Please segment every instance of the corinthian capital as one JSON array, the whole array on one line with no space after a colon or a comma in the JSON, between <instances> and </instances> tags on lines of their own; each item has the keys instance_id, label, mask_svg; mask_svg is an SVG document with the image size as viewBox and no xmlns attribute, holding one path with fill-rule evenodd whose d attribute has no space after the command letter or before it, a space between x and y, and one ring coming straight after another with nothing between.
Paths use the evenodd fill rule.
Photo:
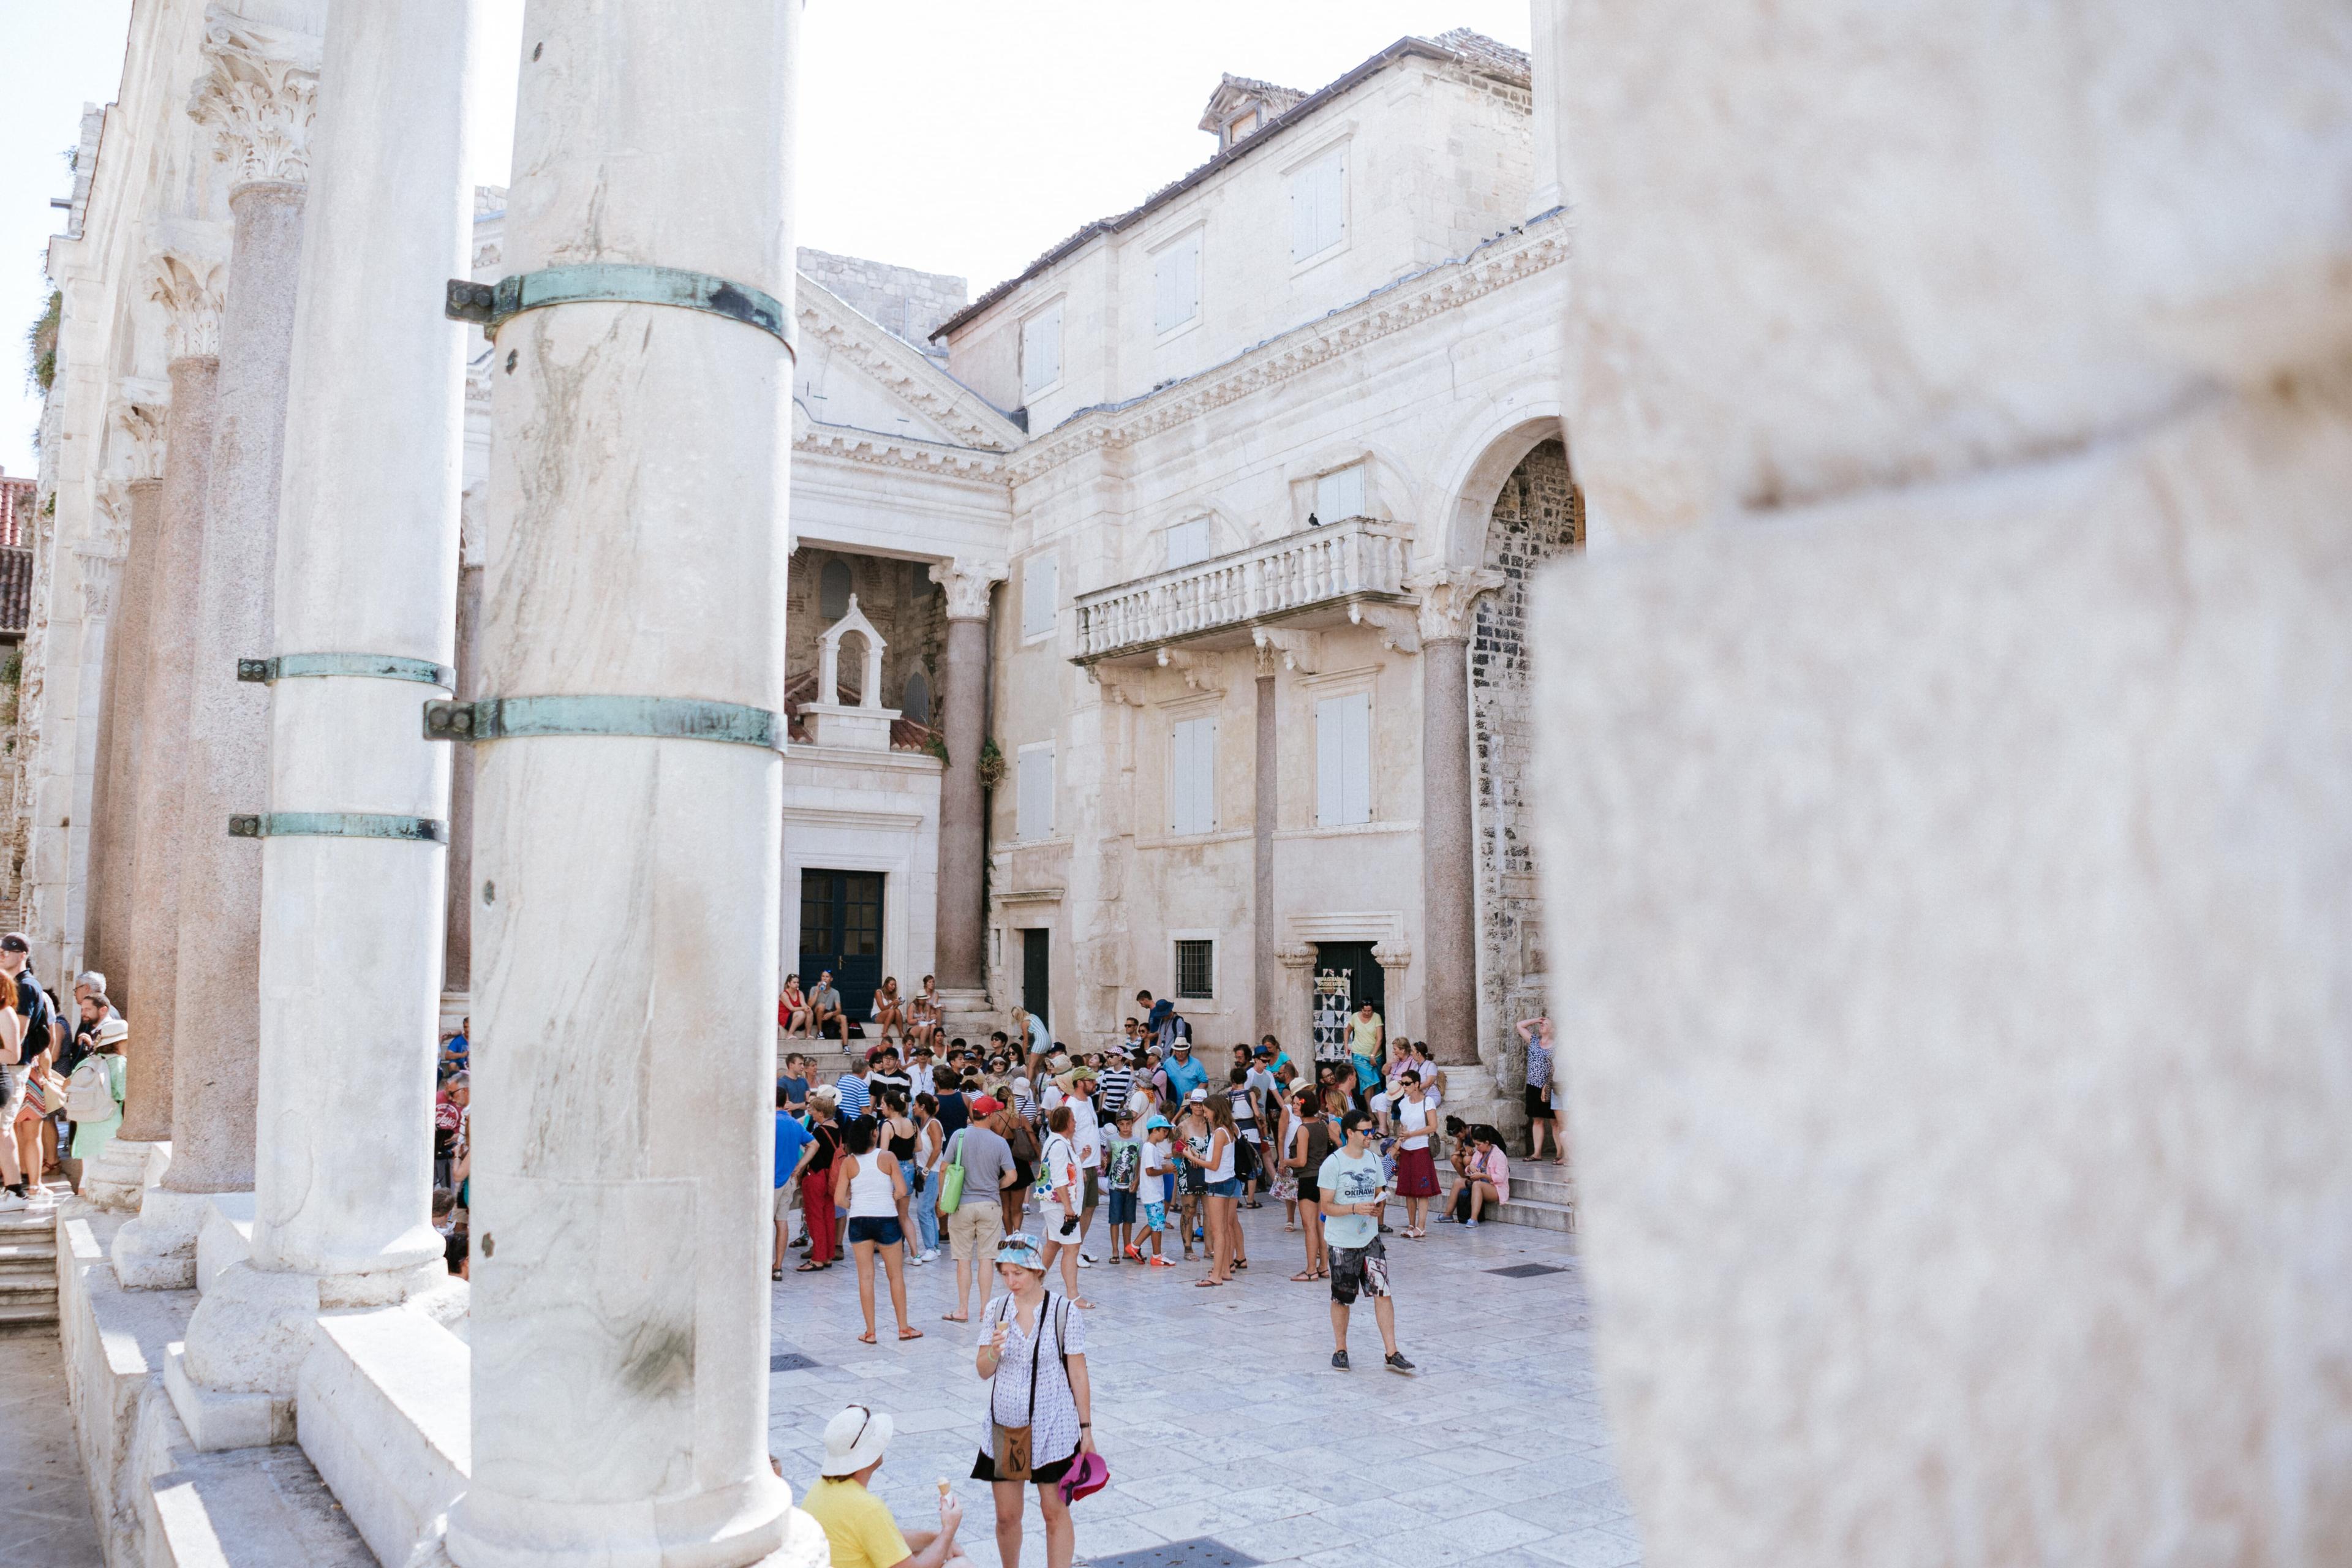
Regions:
<instances>
[{"instance_id":1,"label":"corinthian capital","mask_svg":"<svg viewBox=\"0 0 2352 1568\"><path fill-rule=\"evenodd\" d=\"M219 325L223 289L223 267L196 256L167 251L155 258L150 287L151 298L166 307L168 355L173 359L216 356L219 351Z\"/></svg>"},{"instance_id":2,"label":"corinthian capital","mask_svg":"<svg viewBox=\"0 0 2352 1568\"><path fill-rule=\"evenodd\" d=\"M160 404L125 400L115 404L112 413L110 450L125 483L160 479L165 451L164 429L167 408Z\"/></svg>"},{"instance_id":3,"label":"corinthian capital","mask_svg":"<svg viewBox=\"0 0 2352 1568\"><path fill-rule=\"evenodd\" d=\"M944 590L947 598L946 614L950 620L985 620L988 615L991 588L1009 576L1009 564L1000 562L975 562L961 560L934 562L928 567L931 580Z\"/></svg>"},{"instance_id":4,"label":"corinthian capital","mask_svg":"<svg viewBox=\"0 0 2352 1568\"><path fill-rule=\"evenodd\" d=\"M1406 579L1404 584L1419 595L1420 637L1425 641L1466 640L1475 627L1475 600L1502 587L1506 580L1499 572L1440 566Z\"/></svg>"},{"instance_id":5,"label":"corinthian capital","mask_svg":"<svg viewBox=\"0 0 2352 1568\"><path fill-rule=\"evenodd\" d=\"M299 31L252 22L217 5L206 11L204 47L207 70L195 88L188 109L194 118L219 131L215 158L232 166L232 187L257 182L306 182L310 138L315 113L320 49L319 38Z\"/></svg>"}]
</instances>

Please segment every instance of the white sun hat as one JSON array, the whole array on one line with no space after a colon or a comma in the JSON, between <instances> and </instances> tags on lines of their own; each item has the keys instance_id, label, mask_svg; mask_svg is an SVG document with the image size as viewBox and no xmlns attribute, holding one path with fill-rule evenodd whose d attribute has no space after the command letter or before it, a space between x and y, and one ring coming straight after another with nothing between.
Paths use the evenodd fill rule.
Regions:
<instances>
[{"instance_id":1,"label":"white sun hat","mask_svg":"<svg viewBox=\"0 0 2352 1568\"><path fill-rule=\"evenodd\" d=\"M824 1431L824 1457L820 1474L825 1478L847 1477L881 1458L895 1432L894 1419L887 1414L876 1414L864 1405L851 1405L830 1420Z\"/></svg>"}]
</instances>

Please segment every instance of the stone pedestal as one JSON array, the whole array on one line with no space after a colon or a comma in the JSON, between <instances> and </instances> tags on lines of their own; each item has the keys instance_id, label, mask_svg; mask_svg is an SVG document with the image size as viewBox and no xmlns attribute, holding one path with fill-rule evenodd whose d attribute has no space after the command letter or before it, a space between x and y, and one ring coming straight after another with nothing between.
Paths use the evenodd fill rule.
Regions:
<instances>
[{"instance_id":1,"label":"stone pedestal","mask_svg":"<svg viewBox=\"0 0 2352 1568\"><path fill-rule=\"evenodd\" d=\"M944 590L948 616L942 700L944 738L949 758L941 786L935 963L940 991L984 991L984 795L978 769L984 738L989 663L988 626L991 589L1005 575L1003 566L940 562L929 573Z\"/></svg>"},{"instance_id":2,"label":"stone pedestal","mask_svg":"<svg viewBox=\"0 0 2352 1568\"><path fill-rule=\"evenodd\" d=\"M824 1547L767 1460L770 1185L782 758L756 743L648 736L613 706L610 733L484 741L476 747L478 879L496 881L476 907L475 1018L490 1047L474 1075L472 1484L451 1511L446 1551L459 1568L823 1561ZM776 337L744 321L658 304L599 300L525 311L498 330L482 653L484 697L688 698L781 715L791 353ZM528 9L504 264L518 274L562 262L688 268L778 296L792 319L791 135L798 6L767 0L679 0L661 7L536 0ZM703 1028L682 1032L654 1010L614 1005L610 978L647 966L698 1002ZM691 1103L674 1089L688 1078L723 1090Z\"/></svg>"},{"instance_id":3,"label":"stone pedestal","mask_svg":"<svg viewBox=\"0 0 2352 1568\"><path fill-rule=\"evenodd\" d=\"M118 1135L109 1142L98 1158L85 1163L77 1194L82 1200L102 1209L125 1213L139 1211L146 1190L159 1182L171 1156L170 1142L131 1140Z\"/></svg>"}]
</instances>

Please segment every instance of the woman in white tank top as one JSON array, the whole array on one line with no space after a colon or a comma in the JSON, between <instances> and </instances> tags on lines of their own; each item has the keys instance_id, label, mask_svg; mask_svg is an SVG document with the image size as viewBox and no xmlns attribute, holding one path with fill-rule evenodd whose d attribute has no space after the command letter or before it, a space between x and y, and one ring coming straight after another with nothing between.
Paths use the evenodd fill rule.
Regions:
<instances>
[{"instance_id":1,"label":"woman in white tank top","mask_svg":"<svg viewBox=\"0 0 2352 1568\"><path fill-rule=\"evenodd\" d=\"M866 1325L861 1342L876 1343L874 1265L878 1251L885 1266L900 1341L922 1337L908 1322L903 1258L904 1234L898 1206L907 1194L906 1178L895 1155L876 1147L877 1124L871 1117L859 1117L845 1124L843 1154L835 1163L834 1202L847 1215L847 1237L856 1261L861 1307Z\"/></svg>"}]
</instances>

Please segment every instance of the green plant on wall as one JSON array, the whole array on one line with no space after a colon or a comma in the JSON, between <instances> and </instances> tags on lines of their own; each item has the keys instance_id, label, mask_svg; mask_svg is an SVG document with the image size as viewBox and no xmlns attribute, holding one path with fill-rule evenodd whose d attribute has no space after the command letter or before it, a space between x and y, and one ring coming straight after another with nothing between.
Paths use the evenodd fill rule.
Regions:
<instances>
[{"instance_id":1,"label":"green plant on wall","mask_svg":"<svg viewBox=\"0 0 2352 1568\"><path fill-rule=\"evenodd\" d=\"M45 396L49 393L55 379L58 330L61 318L62 293L53 290L49 295L43 311L27 331L28 376L32 384Z\"/></svg>"},{"instance_id":2,"label":"green plant on wall","mask_svg":"<svg viewBox=\"0 0 2352 1568\"><path fill-rule=\"evenodd\" d=\"M992 736L982 742L979 763L979 777L984 788L992 788L1002 781L1006 772L1006 765L1003 753Z\"/></svg>"}]
</instances>

